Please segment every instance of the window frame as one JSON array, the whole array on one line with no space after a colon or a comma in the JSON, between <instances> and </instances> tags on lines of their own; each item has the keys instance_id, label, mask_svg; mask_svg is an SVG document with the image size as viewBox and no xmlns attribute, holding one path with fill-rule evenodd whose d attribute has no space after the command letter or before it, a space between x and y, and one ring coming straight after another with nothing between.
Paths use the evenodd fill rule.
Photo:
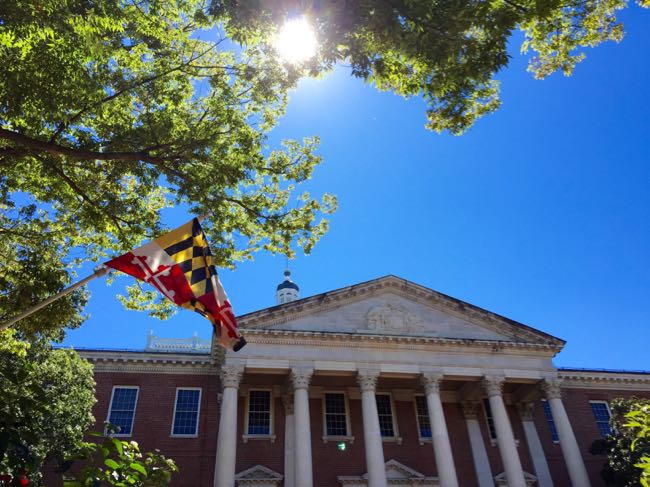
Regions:
<instances>
[{"instance_id":1,"label":"window frame","mask_svg":"<svg viewBox=\"0 0 650 487\"><path fill-rule=\"evenodd\" d=\"M323 430L323 434L322 438L324 442L331 441L338 441L349 440L353 441L355 439L352 435L349 404L348 395L346 391L342 390L324 390L322 396L322 410ZM346 430L347 435L329 435L327 429L327 420L326 397L327 394L339 394L343 395L345 408Z\"/></svg>"},{"instance_id":2,"label":"window frame","mask_svg":"<svg viewBox=\"0 0 650 487\"><path fill-rule=\"evenodd\" d=\"M194 438L198 437L199 433L202 395L202 387L177 387L176 389L175 396L171 428L170 437L179 438ZM175 434L174 431L176 416L178 401L178 395L180 390L198 390L199 392L196 415L196 429L194 434Z\"/></svg>"},{"instance_id":3,"label":"window frame","mask_svg":"<svg viewBox=\"0 0 650 487\"><path fill-rule=\"evenodd\" d=\"M432 442L433 432L431 421L431 419L429 415L427 397L423 394L414 394L413 399L413 403L418 433L418 437L420 444L427 442ZM420 419L420 415L418 411L417 402L418 397L424 398L427 417L429 421L429 428L431 432L431 436L422 436L421 431Z\"/></svg>"},{"instance_id":4,"label":"window frame","mask_svg":"<svg viewBox=\"0 0 650 487\"><path fill-rule=\"evenodd\" d=\"M610 421L612 417L611 409L607 400L589 400L590 408L595 422L596 428L601 438L606 438L610 433L611 435L613 431L610 424ZM608 435L603 435L599 425L599 422L597 418L593 409L593 404L604 404L609 415L608 422L608 427L609 431Z\"/></svg>"},{"instance_id":5,"label":"window frame","mask_svg":"<svg viewBox=\"0 0 650 487\"><path fill-rule=\"evenodd\" d=\"M496 443L497 439L496 425L494 423L494 419L489 401L489 398L483 400L482 404L483 408L485 422L488 433L488 437L493 445ZM488 410L490 414L488 416ZM489 425L491 421L492 425Z\"/></svg>"},{"instance_id":6,"label":"window frame","mask_svg":"<svg viewBox=\"0 0 650 487\"><path fill-rule=\"evenodd\" d=\"M274 404L275 400L272 387L249 387L246 392L244 427L243 441L246 442L250 439L270 439L273 443L276 437L274 427L274 422L275 406ZM249 434L250 396L250 392L261 391L269 393L269 434Z\"/></svg>"},{"instance_id":7,"label":"window frame","mask_svg":"<svg viewBox=\"0 0 650 487\"><path fill-rule=\"evenodd\" d=\"M376 396L382 395L389 397L393 430L393 436L385 436L381 435L381 423L380 426L380 433L382 441L391 442L396 442L401 445L402 438L399 435L398 425L397 423L395 403L392 392L378 391L375 394L375 403L376 401Z\"/></svg>"},{"instance_id":8,"label":"window frame","mask_svg":"<svg viewBox=\"0 0 650 487\"><path fill-rule=\"evenodd\" d=\"M554 444L560 444L559 436L550 405L547 399L541 398L542 412L546 421L549 431L551 439ZM548 407L548 415L547 412L546 407Z\"/></svg>"},{"instance_id":9,"label":"window frame","mask_svg":"<svg viewBox=\"0 0 650 487\"><path fill-rule=\"evenodd\" d=\"M137 409L137 405L138 403L140 386L126 385L113 385L106 422L109 423L113 409L113 405L114 397L116 389L136 389L136 394L135 399L133 407L133 415L131 420L130 431L128 434L118 432L109 434L113 437L132 437Z\"/></svg>"}]
</instances>

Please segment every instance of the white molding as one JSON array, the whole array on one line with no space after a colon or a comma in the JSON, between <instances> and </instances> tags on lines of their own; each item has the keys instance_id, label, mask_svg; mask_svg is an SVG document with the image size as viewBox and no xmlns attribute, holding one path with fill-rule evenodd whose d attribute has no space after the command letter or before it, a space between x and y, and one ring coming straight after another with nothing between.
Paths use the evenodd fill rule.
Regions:
<instances>
[{"instance_id":1,"label":"white molding","mask_svg":"<svg viewBox=\"0 0 650 487\"><path fill-rule=\"evenodd\" d=\"M114 394L116 389L136 389L136 395L134 404L133 409L133 416L131 421L130 430L129 434L115 433L111 434L111 436L118 437L130 437L132 436L136 413L137 409L137 405L139 397L139 391L140 387L131 385L114 385L112 389L110 402L109 403L109 410L108 410L106 422L110 422L110 418L113 407Z\"/></svg>"},{"instance_id":2,"label":"white molding","mask_svg":"<svg viewBox=\"0 0 650 487\"><path fill-rule=\"evenodd\" d=\"M477 348L493 354L507 350L509 355L531 356L531 351L536 356L547 358L552 358L559 350L555 347L547 344L471 339L463 339L416 336L405 336L378 334L350 334L334 332L327 332L263 329L250 329L243 331L249 344L300 345L312 347L321 346L332 348L357 348L362 347L375 349L390 350L398 349L403 350L443 351L451 348L456 352L461 351L474 352Z\"/></svg>"},{"instance_id":3,"label":"white molding","mask_svg":"<svg viewBox=\"0 0 650 487\"><path fill-rule=\"evenodd\" d=\"M77 352L92 364L95 373L141 373L172 374L215 375L217 368L213 365L211 355L201 354L154 353L142 351L115 351L81 350Z\"/></svg>"},{"instance_id":4,"label":"white molding","mask_svg":"<svg viewBox=\"0 0 650 487\"><path fill-rule=\"evenodd\" d=\"M202 387L177 387L176 389L174 405L171 428L170 437L175 438L197 438L199 433L200 419L201 404L202 396ZM177 408L178 398L178 394L179 390L198 390L199 392L196 417L196 429L194 434L174 434L175 418Z\"/></svg>"},{"instance_id":5,"label":"white molding","mask_svg":"<svg viewBox=\"0 0 650 487\"><path fill-rule=\"evenodd\" d=\"M558 370L558 376L562 381L563 388L592 389L604 390L608 389L623 390L650 391L650 372L646 373L631 373L623 371L619 372L579 370Z\"/></svg>"}]
</instances>

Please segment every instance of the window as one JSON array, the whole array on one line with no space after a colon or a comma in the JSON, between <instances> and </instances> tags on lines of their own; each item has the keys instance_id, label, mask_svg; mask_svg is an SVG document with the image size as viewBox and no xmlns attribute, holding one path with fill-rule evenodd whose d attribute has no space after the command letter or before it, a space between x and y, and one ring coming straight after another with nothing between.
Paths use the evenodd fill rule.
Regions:
<instances>
[{"instance_id":1,"label":"window","mask_svg":"<svg viewBox=\"0 0 650 487\"><path fill-rule=\"evenodd\" d=\"M554 421L551 410L550 405L546 399L542 399L542 403L544 415L546 419L551 435L552 441L556 443L559 442L559 439Z\"/></svg>"},{"instance_id":2,"label":"window","mask_svg":"<svg viewBox=\"0 0 650 487\"><path fill-rule=\"evenodd\" d=\"M326 436L348 436L347 408L345 394L343 393L324 393L325 428Z\"/></svg>"},{"instance_id":3,"label":"window","mask_svg":"<svg viewBox=\"0 0 650 487\"><path fill-rule=\"evenodd\" d=\"M267 436L271 435L271 391L267 390L250 390L248 398L247 433L247 435L256 436Z\"/></svg>"},{"instance_id":4,"label":"window","mask_svg":"<svg viewBox=\"0 0 650 487\"><path fill-rule=\"evenodd\" d=\"M200 406L201 392L201 388L178 388L176 391L176 397L172 430L172 436L196 436L198 433L198 421Z\"/></svg>"},{"instance_id":5,"label":"window","mask_svg":"<svg viewBox=\"0 0 650 487\"><path fill-rule=\"evenodd\" d=\"M378 393L376 396L376 400L381 437L396 437L393 417L393 413L392 402L390 394L384 393Z\"/></svg>"},{"instance_id":6,"label":"window","mask_svg":"<svg viewBox=\"0 0 650 487\"><path fill-rule=\"evenodd\" d=\"M590 401L591 408L595 418L597 426L599 430L602 437L608 436L611 432L610 423L611 413L609 409L608 403L605 401Z\"/></svg>"},{"instance_id":7,"label":"window","mask_svg":"<svg viewBox=\"0 0 650 487\"><path fill-rule=\"evenodd\" d=\"M428 409L427 402L425 397L421 395L415 395L415 401L416 415L418 426L419 436L422 438L432 438L432 432L430 423L430 419L428 413Z\"/></svg>"},{"instance_id":8,"label":"window","mask_svg":"<svg viewBox=\"0 0 650 487\"><path fill-rule=\"evenodd\" d=\"M138 394L139 388L134 386L114 386L112 393L111 403L108 416L108 422L120 429L114 436L131 436L133 425Z\"/></svg>"},{"instance_id":9,"label":"window","mask_svg":"<svg viewBox=\"0 0 650 487\"><path fill-rule=\"evenodd\" d=\"M497 436L489 400L485 399L483 402L484 406L485 415L488 428L491 441L492 440L496 440Z\"/></svg>"}]
</instances>

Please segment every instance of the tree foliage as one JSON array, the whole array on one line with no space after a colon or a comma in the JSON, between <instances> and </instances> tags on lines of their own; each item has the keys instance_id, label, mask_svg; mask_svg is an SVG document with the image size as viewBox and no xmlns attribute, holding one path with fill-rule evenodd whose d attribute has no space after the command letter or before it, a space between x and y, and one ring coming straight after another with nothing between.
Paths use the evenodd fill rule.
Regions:
<instances>
[{"instance_id":1,"label":"tree foliage","mask_svg":"<svg viewBox=\"0 0 650 487\"><path fill-rule=\"evenodd\" d=\"M227 267L261 249L293 255L295 243L308 252L328 227L322 215L333 210L337 202L326 194L320 201L305 193L296 194L296 186L310 178L320 159L315 153L318 138L286 142L274 151L266 146L268 133L284 110L288 91L297 82L299 71L279 63L265 44L240 47L227 40L204 0L98 0L17 0L0 3L0 251L4 265L0 273L0 317L2 321L67 285L79 263L121 253L162 232L160 209L184 203L194 215L209 214L204 223L218 263ZM21 332L33 337L35 329L59 339L61 325L78 326L87 296L79 291L19 324ZM134 301L148 300L137 288L131 294Z\"/></svg>"},{"instance_id":2,"label":"tree foliage","mask_svg":"<svg viewBox=\"0 0 650 487\"><path fill-rule=\"evenodd\" d=\"M508 42L516 31L521 31L525 38L521 50L534 52L528 68L538 78L543 78L558 70L569 76L584 57L584 50L610 40L619 41L623 35L623 28L616 18L617 11L628 5L626 0L392 0L325 1L265 0L243 2L236 0L214 0L211 10L226 22L228 33L242 42L254 42L269 36L288 16L305 15L315 27L321 48L319 55L309 68L315 73L338 62L349 63L353 74L370 82L380 89L393 91L404 96L422 95L428 103L427 128L460 134L472 125L477 118L499 108L499 86L494 76L509 63ZM637 0L640 5L650 7L649 0Z\"/></svg>"},{"instance_id":3,"label":"tree foliage","mask_svg":"<svg viewBox=\"0 0 650 487\"><path fill-rule=\"evenodd\" d=\"M119 487L164 487L168 485L173 474L179 471L173 460L167 458L158 451L142 453L136 441L125 441L108 436L100 443L86 443L78 458L84 460L86 464L77 475L64 475L64 487L98 487L104 485Z\"/></svg>"},{"instance_id":4,"label":"tree foliage","mask_svg":"<svg viewBox=\"0 0 650 487\"><path fill-rule=\"evenodd\" d=\"M296 188L311 176L320 159L316 154L318 138L287 142L281 147L267 148L268 135L285 109L288 92L303 75L317 75L338 63L348 63L354 75L404 96L422 95L427 102L428 128L460 134L479 117L497 109L500 103L495 75L508 64L508 43L517 29L524 34L523 50L534 52L529 68L540 78L558 70L570 75L586 48L623 37L623 29L615 16L627 0L409 0L336 2L281 0L17 0L0 4L0 254L5 264L0 272L0 320L4 320L67 285L80 264L120 253L162 233L160 210L184 203L194 215L210 214L204 223L218 263L227 267L261 249L293 255L296 245L308 252L327 229L325 217L337 204L329 194L318 199ZM279 25L292 15L306 15L316 27L321 49L312 61L297 66L280 63L271 44ZM32 337L36 331L61 339L61 325L79 326L87 296L80 290L21 323L20 332ZM133 287L124 301L133 309L150 309L152 295ZM153 313L165 317L170 310L158 307ZM647 7L649 0L636 0Z\"/></svg>"},{"instance_id":5,"label":"tree foliage","mask_svg":"<svg viewBox=\"0 0 650 487\"><path fill-rule=\"evenodd\" d=\"M43 464L48 461L58 461L77 452L81 444L85 430L95 421L90 411L95 402L92 367L74 351L61 349L53 350L49 344L40 342L30 344L16 339L14 330L0 331L0 389L2 393L0 404L0 472L16 473L26 469L33 481L37 478Z\"/></svg>"},{"instance_id":6,"label":"tree foliage","mask_svg":"<svg viewBox=\"0 0 650 487\"><path fill-rule=\"evenodd\" d=\"M598 440L593 443L590 451L594 454L607 454L607 460L601 471L601 476L607 485L619 487L636 487L640 485L647 486L650 479L650 399L616 399L609 404L612 413L611 422L611 434L603 440Z\"/></svg>"}]
</instances>

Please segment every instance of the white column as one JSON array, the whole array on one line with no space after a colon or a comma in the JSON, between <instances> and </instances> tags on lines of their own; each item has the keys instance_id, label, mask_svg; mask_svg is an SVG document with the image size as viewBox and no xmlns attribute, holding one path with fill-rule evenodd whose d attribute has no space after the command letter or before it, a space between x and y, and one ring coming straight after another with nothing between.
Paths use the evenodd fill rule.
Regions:
<instances>
[{"instance_id":1,"label":"white column","mask_svg":"<svg viewBox=\"0 0 650 487\"><path fill-rule=\"evenodd\" d=\"M234 487L237 436L237 409L238 389L244 369L239 366L226 365L222 367L220 375L223 392L219 425L214 481L214 487Z\"/></svg>"},{"instance_id":2,"label":"white column","mask_svg":"<svg viewBox=\"0 0 650 487\"><path fill-rule=\"evenodd\" d=\"M309 369L292 369L291 374L291 378L294 391L294 417L295 439L294 450L295 448L295 487L312 487L313 483L312 457L311 440L311 429L309 409L309 399L308 388L313 370Z\"/></svg>"},{"instance_id":3,"label":"white column","mask_svg":"<svg viewBox=\"0 0 650 487\"><path fill-rule=\"evenodd\" d=\"M521 419L526 439L538 482L538 487L553 487L553 484L548 465L533 419L532 407L532 403L528 402L517 403L517 407Z\"/></svg>"},{"instance_id":4,"label":"white column","mask_svg":"<svg viewBox=\"0 0 650 487\"><path fill-rule=\"evenodd\" d=\"M590 482L576 438L573 431L561 398L561 386L559 381L555 380L547 380L541 384L549 403L563 454L571 481L572 487L590 487Z\"/></svg>"},{"instance_id":5,"label":"white column","mask_svg":"<svg viewBox=\"0 0 650 487\"><path fill-rule=\"evenodd\" d=\"M490 377L484 377L483 382L484 387L488 396L497 437L497 441L509 487L526 487L526 484L511 425L502 396L503 377L492 376Z\"/></svg>"},{"instance_id":6,"label":"white column","mask_svg":"<svg viewBox=\"0 0 650 487\"><path fill-rule=\"evenodd\" d=\"M479 487L494 487L494 480L481 431L478 419L478 402L474 401L467 401L461 403L466 423L475 469Z\"/></svg>"},{"instance_id":7,"label":"white column","mask_svg":"<svg viewBox=\"0 0 650 487\"><path fill-rule=\"evenodd\" d=\"M440 487L458 487L458 482L456 474L454 462L440 394L440 384L443 378L442 374L435 374L429 373L422 375L421 380L425 390L432 433L432 442L438 475L440 483Z\"/></svg>"},{"instance_id":8,"label":"white column","mask_svg":"<svg viewBox=\"0 0 650 487\"><path fill-rule=\"evenodd\" d=\"M386 487L387 483L383 451L383 447L379 424L378 413L375 394L375 390L379 371L359 371L357 378L361 391L363 417L364 439L368 478L368 487Z\"/></svg>"},{"instance_id":9,"label":"white column","mask_svg":"<svg viewBox=\"0 0 650 487\"><path fill-rule=\"evenodd\" d=\"M285 394L282 398L285 414L285 427L284 450L284 487L294 487L294 480L295 466L294 462L295 450L294 410L293 397Z\"/></svg>"}]
</instances>

